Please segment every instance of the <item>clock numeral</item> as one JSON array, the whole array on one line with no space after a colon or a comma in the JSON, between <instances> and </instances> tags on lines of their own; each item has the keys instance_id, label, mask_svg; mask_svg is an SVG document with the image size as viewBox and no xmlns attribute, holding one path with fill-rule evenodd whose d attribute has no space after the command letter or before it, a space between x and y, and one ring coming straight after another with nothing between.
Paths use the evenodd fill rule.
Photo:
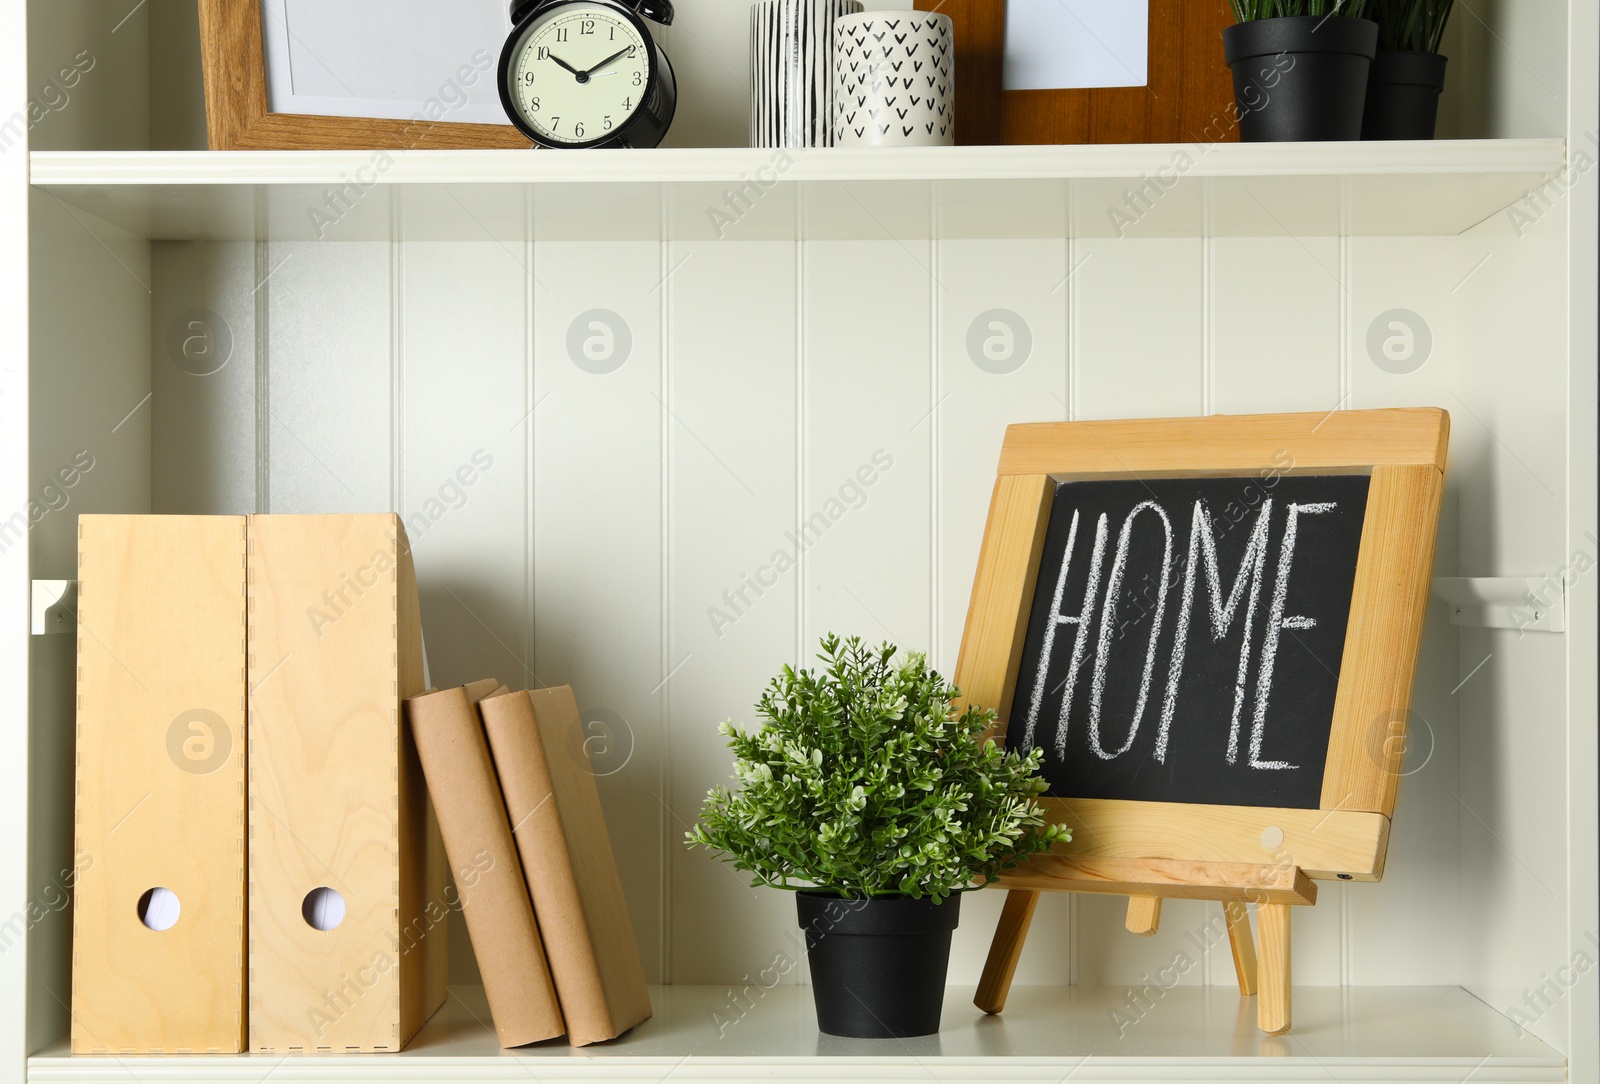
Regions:
<instances>
[{"instance_id":1,"label":"clock numeral","mask_svg":"<svg viewBox=\"0 0 1600 1084\"><path fill-rule=\"evenodd\" d=\"M615 35L616 29L614 25L609 28L610 31L609 36L609 40L615 40Z\"/></svg>"},{"instance_id":2,"label":"clock numeral","mask_svg":"<svg viewBox=\"0 0 1600 1084\"><path fill-rule=\"evenodd\" d=\"M639 71L635 71L633 74L633 85L637 87L642 86L643 78L643 73Z\"/></svg>"},{"instance_id":3,"label":"clock numeral","mask_svg":"<svg viewBox=\"0 0 1600 1084\"><path fill-rule=\"evenodd\" d=\"M536 112L540 110L541 106L539 97L535 96L530 99L529 106L530 110Z\"/></svg>"},{"instance_id":4,"label":"clock numeral","mask_svg":"<svg viewBox=\"0 0 1600 1084\"><path fill-rule=\"evenodd\" d=\"M603 126L604 130L610 130L613 126L610 116L606 115L603 119Z\"/></svg>"},{"instance_id":5,"label":"clock numeral","mask_svg":"<svg viewBox=\"0 0 1600 1084\"><path fill-rule=\"evenodd\" d=\"M523 81L525 85L532 85L535 80L535 72L529 71L523 75Z\"/></svg>"},{"instance_id":6,"label":"clock numeral","mask_svg":"<svg viewBox=\"0 0 1600 1084\"><path fill-rule=\"evenodd\" d=\"M561 118L555 115L552 119L551 131L553 132L558 129Z\"/></svg>"},{"instance_id":7,"label":"clock numeral","mask_svg":"<svg viewBox=\"0 0 1600 1084\"><path fill-rule=\"evenodd\" d=\"M568 42L568 28L558 28L556 32L556 41L559 43Z\"/></svg>"},{"instance_id":8,"label":"clock numeral","mask_svg":"<svg viewBox=\"0 0 1600 1084\"><path fill-rule=\"evenodd\" d=\"M546 60L550 58L550 49L547 47L538 47L536 58L538 60Z\"/></svg>"},{"instance_id":9,"label":"clock numeral","mask_svg":"<svg viewBox=\"0 0 1600 1084\"><path fill-rule=\"evenodd\" d=\"M576 137L581 138L584 136L584 126L582 122L578 122L575 126L574 133Z\"/></svg>"},{"instance_id":10,"label":"clock numeral","mask_svg":"<svg viewBox=\"0 0 1600 1084\"><path fill-rule=\"evenodd\" d=\"M580 32L580 36L592 36L594 32L594 21L590 19L586 19L581 21Z\"/></svg>"},{"instance_id":11,"label":"clock numeral","mask_svg":"<svg viewBox=\"0 0 1600 1084\"><path fill-rule=\"evenodd\" d=\"M625 109L632 109L633 105L631 98L625 98L623 105Z\"/></svg>"}]
</instances>

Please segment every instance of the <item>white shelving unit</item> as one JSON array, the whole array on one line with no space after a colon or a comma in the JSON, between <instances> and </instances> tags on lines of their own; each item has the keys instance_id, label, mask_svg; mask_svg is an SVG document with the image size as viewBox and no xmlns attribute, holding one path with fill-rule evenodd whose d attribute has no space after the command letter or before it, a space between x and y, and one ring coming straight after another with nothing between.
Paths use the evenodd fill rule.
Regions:
<instances>
[{"instance_id":1,"label":"white shelving unit","mask_svg":"<svg viewBox=\"0 0 1600 1084\"><path fill-rule=\"evenodd\" d=\"M1507 208L1567 166L1560 138L1382 144L925 148L884 151L834 148L802 152L720 149L556 153L440 152L34 153L32 184L139 237L175 240L624 240L953 238L1458 235Z\"/></svg>"},{"instance_id":2,"label":"white shelving unit","mask_svg":"<svg viewBox=\"0 0 1600 1084\"><path fill-rule=\"evenodd\" d=\"M947 148L893 152L682 147L633 153L202 152L193 0L152 0L109 18L102 0L0 0L0 122L37 96L57 58L90 47L98 66L0 156L0 521L28 509L26 543L0 538L0 717L12 721L1 765L0 972L0 1081L671 1080L1600 1081L1600 985L1591 974L1524 1019L1518 1007L1600 930L1595 671L1600 593L1577 557L1596 553L1596 199L1600 14L1580 0L1504 0L1457 14L1444 131L1470 137L1415 144ZM1414 707L1420 721L1382 884L1325 886L1319 906L1295 918L1295 1030L1262 1037L1222 954L1194 948L1213 910L1173 900L1155 938L1126 936L1116 899L1043 900L1006 1014L984 1019L969 1000L1000 902L992 892L966 897L941 1035L898 1045L818 1036L801 967L718 1029L730 997L797 940L792 901L744 885L677 841L727 762L714 722L742 718L770 674L832 629L894 639L953 669L999 438L1010 421L1443 405L1454 425L1437 576ZM463 927L453 928L452 999L405 1053L389 1056L72 1058L67 1052L70 913L43 906L72 860L72 637L28 635L29 582L73 580L77 512L237 513L392 509L412 518L434 682L481 677L576 686L581 703L621 720L631 756L600 788L656 1005L656 1019L614 1045L501 1052L494 1043ZM683 87L680 140L741 141L746 0L683 0L671 47ZM877 450L895 466L760 604L720 628L706 615ZM228 364L201 378L173 363L168 333L197 317L228 338ZM598 375L575 364L570 336L598 314L628 334L618 367ZM999 318L1026 332L1026 354L1002 372L972 356L972 330ZM1519 583L1540 591L1566 577L1548 632L1504 628ZM1195 965L1121 1036L1110 1018L1183 952ZM459 501L442 488L475 449L496 464ZM63 502L46 487L81 448L97 463ZM1379 361L1397 320L1419 345L1415 366Z\"/></svg>"},{"instance_id":3,"label":"white shelving unit","mask_svg":"<svg viewBox=\"0 0 1600 1084\"><path fill-rule=\"evenodd\" d=\"M136 1080L143 1084L191 1081L508 1081L705 1084L749 1080L994 1082L1125 1084L1202 1080L1243 1084L1271 1081L1566 1082L1566 1059L1535 1039L1519 1039L1506 1019L1462 991L1436 988L1302 989L1295 993L1308 1024L1284 1036L1264 1036L1254 1027L1253 1003L1226 989L1182 989L1152 994L1145 1010L1131 1009L1124 989L1024 987L1016 990L1003 1017L985 1017L971 1005L973 987L948 990L940 1035L904 1040L860 1040L824 1036L816 1032L809 988L784 985L734 1003L724 987L671 986L651 990L656 1017L616 1042L576 1050L559 1043L502 1052L495 1040L481 988L454 988L447 1004L402 1054L354 1058L323 1055L76 1059L52 1049L30 1059L30 1080L84 1083Z\"/></svg>"}]
</instances>

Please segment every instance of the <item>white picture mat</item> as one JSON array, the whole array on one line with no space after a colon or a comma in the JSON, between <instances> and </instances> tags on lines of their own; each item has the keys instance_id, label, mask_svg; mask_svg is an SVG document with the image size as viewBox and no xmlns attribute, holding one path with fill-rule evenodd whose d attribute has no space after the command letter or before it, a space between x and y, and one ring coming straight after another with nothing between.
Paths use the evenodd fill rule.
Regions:
<instances>
[{"instance_id":1,"label":"white picture mat","mask_svg":"<svg viewBox=\"0 0 1600 1084\"><path fill-rule=\"evenodd\" d=\"M1149 0L1008 0L1006 11L1006 38L1002 85L1009 90L1147 86L1149 81Z\"/></svg>"},{"instance_id":2,"label":"white picture mat","mask_svg":"<svg viewBox=\"0 0 1600 1084\"><path fill-rule=\"evenodd\" d=\"M508 124L496 87L499 56L511 29L508 0L261 0L269 111L327 116L407 120L443 109L434 119L465 123ZM462 75L463 68L478 69L470 87Z\"/></svg>"}]
</instances>

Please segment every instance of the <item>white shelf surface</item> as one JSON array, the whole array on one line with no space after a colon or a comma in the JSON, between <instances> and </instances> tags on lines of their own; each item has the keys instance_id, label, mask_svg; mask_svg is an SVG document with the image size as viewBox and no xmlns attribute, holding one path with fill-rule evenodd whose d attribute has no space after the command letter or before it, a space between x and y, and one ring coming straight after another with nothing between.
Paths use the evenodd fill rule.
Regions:
<instances>
[{"instance_id":1,"label":"white shelf surface","mask_svg":"<svg viewBox=\"0 0 1600 1084\"><path fill-rule=\"evenodd\" d=\"M726 987L653 987L654 1018L616 1042L576 1050L559 1041L507 1052L496 1045L481 988L454 988L446 1005L402 1054L364 1055L70 1057L63 1045L30 1058L28 1080L156 1084L168 1081L460 1081L619 1082L852 1081L1032 1081L1080 1084L1153 1081L1435 1081L1439 1082L1566 1081L1566 1059L1534 1037L1518 1037L1511 1022L1457 987L1305 987L1294 990L1295 1027L1287 1036L1265 1036L1255 1028L1255 1002L1225 988L1179 987L1152 997L1142 1017L1118 1034L1110 1010L1132 1015L1126 988L1016 987L1004 1015L986 1018L971 1005L971 987L948 990L940 1035L906 1040L849 1040L819 1035L808 986L780 986L765 992L750 988L740 1012Z\"/></svg>"},{"instance_id":2,"label":"white shelf surface","mask_svg":"<svg viewBox=\"0 0 1600 1084\"><path fill-rule=\"evenodd\" d=\"M1563 139L1370 143L960 147L952 148L769 150L739 148L630 151L37 152L31 156L31 180L35 187L141 237L177 240L329 240L720 239L1129 236L1456 235L1501 212L1566 167Z\"/></svg>"}]
</instances>

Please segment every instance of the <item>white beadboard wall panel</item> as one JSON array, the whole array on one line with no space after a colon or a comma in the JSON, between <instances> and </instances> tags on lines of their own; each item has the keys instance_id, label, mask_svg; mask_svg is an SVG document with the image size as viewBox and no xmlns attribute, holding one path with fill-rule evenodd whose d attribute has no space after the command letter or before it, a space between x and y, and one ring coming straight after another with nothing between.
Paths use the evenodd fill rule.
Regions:
<instances>
[{"instance_id":1,"label":"white beadboard wall panel","mask_svg":"<svg viewBox=\"0 0 1600 1084\"><path fill-rule=\"evenodd\" d=\"M393 247L382 243L271 243L257 249L258 304L266 304L267 352L257 363L265 366L269 390L263 405L270 477L268 505L256 511L282 513L393 511L392 457L394 416L392 338Z\"/></svg>"},{"instance_id":2,"label":"white beadboard wall panel","mask_svg":"<svg viewBox=\"0 0 1600 1084\"><path fill-rule=\"evenodd\" d=\"M808 244L803 251L802 405L803 484L799 537L807 545L800 562L803 587L801 656L809 661L824 634L859 635L870 644L890 640L911 652L931 649L932 454L928 434L932 406L929 367L934 283L929 242L843 241Z\"/></svg>"},{"instance_id":3,"label":"white beadboard wall panel","mask_svg":"<svg viewBox=\"0 0 1600 1084\"><path fill-rule=\"evenodd\" d=\"M1211 361L1210 409L1214 412L1330 411L1341 407L1340 338L1342 297L1350 290L1349 274L1341 263L1338 237L1264 237L1260 238L1219 238L1209 241L1207 344Z\"/></svg>"},{"instance_id":4,"label":"white beadboard wall panel","mask_svg":"<svg viewBox=\"0 0 1600 1084\"><path fill-rule=\"evenodd\" d=\"M1145 986L1198 985L1205 982L1209 968L1212 982L1223 986L1232 981L1231 962L1220 904L1211 901L1165 900L1158 932L1146 938L1131 934L1125 927L1128 899L1122 896L1083 895L1077 901L1074 971L1076 984L1087 986L1126 986L1146 997ZM1298 968L1301 954L1297 942L1295 962ZM1220 952L1215 935L1221 930ZM1210 943L1212 952L1201 947Z\"/></svg>"},{"instance_id":5,"label":"white beadboard wall panel","mask_svg":"<svg viewBox=\"0 0 1600 1084\"><path fill-rule=\"evenodd\" d=\"M1204 413L1202 349L1204 329L1202 241L1194 240L1081 239L1071 246L1071 416L1076 419L1185 416Z\"/></svg>"},{"instance_id":6,"label":"white beadboard wall panel","mask_svg":"<svg viewBox=\"0 0 1600 1084\"><path fill-rule=\"evenodd\" d=\"M1468 671L1458 669L1458 632L1441 600L1431 600L1420 656L1387 869L1382 884L1346 887L1346 983L1394 984L1415 973L1432 982L1459 982L1463 952L1461 910L1471 884L1460 877L1460 703L1474 694L1472 684L1456 688ZM1455 576L1462 491L1475 482L1471 452L1463 453L1455 397L1465 339L1470 333L1463 318L1463 294L1478 273L1493 273L1483 242L1464 237L1414 240L1357 238L1348 241L1349 264L1356 269L1349 294L1345 391L1348 407L1437 406L1450 410L1455 423L1434 575Z\"/></svg>"},{"instance_id":7,"label":"white beadboard wall panel","mask_svg":"<svg viewBox=\"0 0 1600 1084\"><path fill-rule=\"evenodd\" d=\"M529 685L526 607L527 563L522 549L510 544L524 534L529 499L526 446L518 421L527 387L525 277L494 243L412 243L392 246L390 395L396 439L388 458L392 508L403 516L418 575L425 647L432 686L443 688L493 675L512 685ZM452 908L449 925L451 982L480 982L463 918Z\"/></svg>"},{"instance_id":8,"label":"white beadboard wall panel","mask_svg":"<svg viewBox=\"0 0 1600 1084\"><path fill-rule=\"evenodd\" d=\"M667 282L665 440L668 499L668 652L670 680L663 687L668 711L668 793L661 795L668 812L670 982L736 982L775 966L789 982L805 975L794 903L787 893L749 889L746 877L700 851L684 852L680 835L694 822L709 787L729 784L731 759L716 725L730 717L748 727L757 723L752 706L781 663L805 658L799 617L802 588L791 534L799 528L800 490L798 250L791 242L681 242L667 246L664 263L675 271ZM784 567L776 587L757 594L743 579L763 566Z\"/></svg>"},{"instance_id":9,"label":"white beadboard wall panel","mask_svg":"<svg viewBox=\"0 0 1600 1084\"><path fill-rule=\"evenodd\" d=\"M1067 415L1069 267L1065 240L941 240L934 247L936 324L932 395L935 407L917 432L935 446L934 501L934 663L953 676L1005 429L1011 423L1063 420ZM1020 985L1070 982L1073 957L1071 943L1076 896L1048 893L1040 900L1015 980ZM992 890L967 895L952 947L951 982L977 982L1005 897ZM976 213L972 207L946 207L945 213ZM1026 328L1027 354L1023 354L1018 328Z\"/></svg>"},{"instance_id":10,"label":"white beadboard wall panel","mask_svg":"<svg viewBox=\"0 0 1600 1084\"><path fill-rule=\"evenodd\" d=\"M526 615L528 569L524 547L511 545L525 536L530 496L523 415L528 383L525 279L496 244L408 243L394 251L399 286L392 387L400 438L391 454L395 507L405 522L419 577L431 681L440 689L492 675L510 685L532 685Z\"/></svg>"},{"instance_id":11,"label":"white beadboard wall panel","mask_svg":"<svg viewBox=\"0 0 1600 1084\"><path fill-rule=\"evenodd\" d=\"M583 712L610 836L646 971L652 982L663 981L666 869L679 845L665 805L664 679L670 669L663 650L664 579L663 381L661 247L653 244L560 242L531 246L534 382L530 401L516 403L516 414L527 416L511 430L518 440L533 432L532 526L533 630L532 685L572 684ZM578 327L578 353L586 368L573 358L571 334ZM627 328L626 347L615 327ZM507 605L526 607L521 596Z\"/></svg>"},{"instance_id":12,"label":"white beadboard wall panel","mask_svg":"<svg viewBox=\"0 0 1600 1084\"><path fill-rule=\"evenodd\" d=\"M255 245L247 242L204 243L151 242L152 274L150 368L152 399L152 510L159 514L248 514L257 510L256 435L258 422Z\"/></svg>"}]
</instances>

